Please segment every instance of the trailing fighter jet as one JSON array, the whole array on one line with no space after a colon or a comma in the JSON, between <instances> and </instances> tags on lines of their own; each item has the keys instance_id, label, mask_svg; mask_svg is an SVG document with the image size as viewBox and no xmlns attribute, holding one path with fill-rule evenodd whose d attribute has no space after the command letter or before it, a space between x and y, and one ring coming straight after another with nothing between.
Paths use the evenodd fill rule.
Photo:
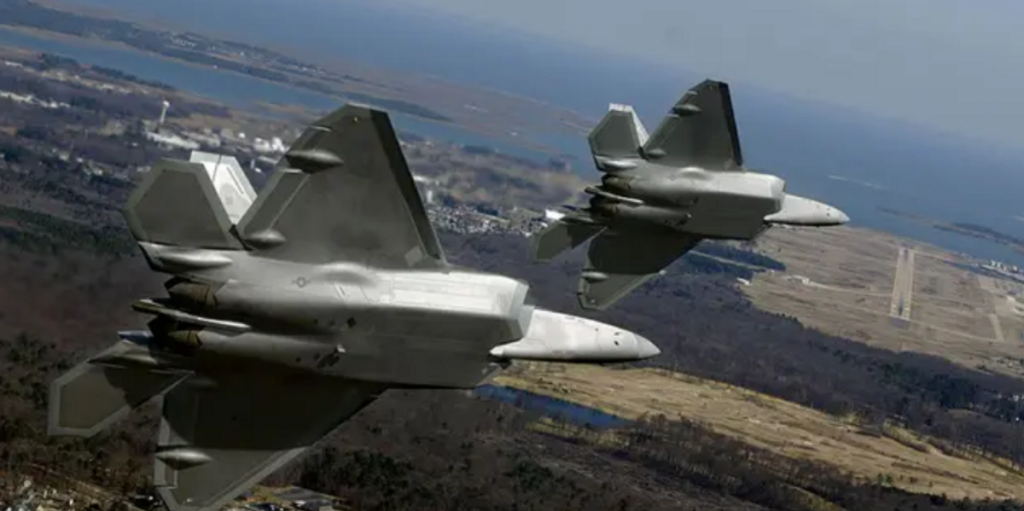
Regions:
<instances>
[{"instance_id":1,"label":"trailing fighter jet","mask_svg":"<svg viewBox=\"0 0 1024 511\"><path fill-rule=\"evenodd\" d=\"M49 434L90 437L155 397L162 396L162 418L156 452L154 483L170 511L205 511L219 508L304 451L387 390L394 388L474 388L517 359L599 363L645 359L660 352L649 340L614 326L538 308L528 300L528 285L520 280L459 267L448 263L424 209L387 113L350 104L310 125L282 159L266 187L257 195L234 158L194 152L190 161L163 160L154 166L130 197L123 214L151 269L172 276L166 283L167 296L140 300L135 310L154 317L145 331L122 331L118 342L59 377L50 387Z\"/></svg>"},{"instance_id":2,"label":"trailing fighter jet","mask_svg":"<svg viewBox=\"0 0 1024 511\"><path fill-rule=\"evenodd\" d=\"M534 259L545 262L592 239L577 291L581 308L603 311L657 274L704 239L752 240L774 225L831 226L847 223L850 218L840 210L817 201L786 193L786 182L777 176L752 171L744 167L728 84L707 79L685 93L650 136L630 105L611 104L608 112L588 137L596 168L605 174L600 185L584 189L591 197L588 207L571 211L533 237Z\"/></svg>"}]
</instances>

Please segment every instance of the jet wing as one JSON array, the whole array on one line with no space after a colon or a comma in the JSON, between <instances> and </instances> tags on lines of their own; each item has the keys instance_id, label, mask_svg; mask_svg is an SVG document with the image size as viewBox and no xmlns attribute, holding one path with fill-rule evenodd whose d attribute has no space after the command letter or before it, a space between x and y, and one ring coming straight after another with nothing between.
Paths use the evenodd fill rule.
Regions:
<instances>
[{"instance_id":1,"label":"jet wing","mask_svg":"<svg viewBox=\"0 0 1024 511\"><path fill-rule=\"evenodd\" d=\"M573 249L582 244L605 229L603 225L581 221L563 219L553 223L541 231L533 235L531 242L535 261L547 262L564 252Z\"/></svg>"},{"instance_id":2,"label":"jet wing","mask_svg":"<svg viewBox=\"0 0 1024 511\"><path fill-rule=\"evenodd\" d=\"M297 456L372 401L383 389L380 385L326 378L290 375L275 378L265 375L233 375L213 380L198 375L190 377L164 396L162 422L159 434L154 479L159 495L170 511L212 511L218 509Z\"/></svg>"},{"instance_id":3,"label":"jet wing","mask_svg":"<svg viewBox=\"0 0 1024 511\"><path fill-rule=\"evenodd\" d=\"M641 285L657 275L667 266L697 245L703 238L675 234L669 235L657 233L627 233L619 231L606 230L592 240L588 251L587 260L579 282L578 297L581 308L592 310L605 310Z\"/></svg>"},{"instance_id":4,"label":"jet wing","mask_svg":"<svg viewBox=\"0 0 1024 511\"><path fill-rule=\"evenodd\" d=\"M319 264L342 261L389 269L426 268L447 266L443 252L426 214L388 115L384 112L367 107L348 104L314 123L299 138L281 160L274 175L238 225L239 236L249 247L259 250L263 256L302 263Z\"/></svg>"},{"instance_id":5,"label":"jet wing","mask_svg":"<svg viewBox=\"0 0 1024 511\"><path fill-rule=\"evenodd\" d=\"M710 80L706 80L685 93L659 125L643 147L645 157L660 164L678 167L694 166L710 170L727 171L743 171L743 160L729 87L727 83Z\"/></svg>"}]
</instances>

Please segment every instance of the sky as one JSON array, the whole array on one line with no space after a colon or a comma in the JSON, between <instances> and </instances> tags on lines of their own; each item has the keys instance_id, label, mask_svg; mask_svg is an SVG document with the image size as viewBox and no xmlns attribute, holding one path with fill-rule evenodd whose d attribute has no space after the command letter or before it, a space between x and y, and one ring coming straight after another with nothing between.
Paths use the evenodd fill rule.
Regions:
<instances>
[{"instance_id":1,"label":"sky","mask_svg":"<svg viewBox=\"0 0 1024 511\"><path fill-rule=\"evenodd\" d=\"M1019 25L1024 16L1024 3L1017 0L660 0L383 0L395 5L406 5L587 46L625 58L639 58L683 71L740 83L747 83L807 99L841 105L886 118L892 118L1017 148L1024 147L1018 126L1024 118L1024 35Z\"/></svg>"}]
</instances>

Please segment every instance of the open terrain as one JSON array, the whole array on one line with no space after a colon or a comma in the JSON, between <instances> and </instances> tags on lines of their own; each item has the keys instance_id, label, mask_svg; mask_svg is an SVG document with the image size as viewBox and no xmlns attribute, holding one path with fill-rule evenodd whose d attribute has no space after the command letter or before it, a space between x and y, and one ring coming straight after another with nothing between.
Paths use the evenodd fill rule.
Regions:
<instances>
[{"instance_id":1,"label":"open terrain","mask_svg":"<svg viewBox=\"0 0 1024 511\"><path fill-rule=\"evenodd\" d=\"M910 350L945 357L971 368L982 368L1017 376L1024 375L1024 344L1021 340L1024 318L1014 303L1022 288L1014 282L977 274L955 264L968 265L977 264L935 247L865 229L843 227L832 229L773 229L757 242L760 250L786 264L787 272L760 274L743 290L759 308L797 318L806 325L841 336L898 351ZM897 300L904 300L900 313L893 317Z\"/></svg>"},{"instance_id":2,"label":"open terrain","mask_svg":"<svg viewBox=\"0 0 1024 511\"><path fill-rule=\"evenodd\" d=\"M879 426L863 426L852 416L838 417L736 386L658 369L613 369L589 366L535 363L499 376L495 382L593 407L627 418L664 415L668 420L681 419L696 421L718 432L784 456L828 464L868 482L882 480L907 491L963 498L1024 499L1024 473L1009 461L985 457L966 451L953 451L929 438L890 424Z\"/></svg>"},{"instance_id":3,"label":"open terrain","mask_svg":"<svg viewBox=\"0 0 1024 511\"><path fill-rule=\"evenodd\" d=\"M547 419L513 406L471 398L460 392L391 392L340 429L311 456L281 472L269 484L297 484L343 497L355 509L796 509L800 510L995 509L998 499L1023 498L1019 465L1024 462L1022 380L979 370L980 361L1012 360L1011 342L997 343L996 321L1006 340L1020 338L1015 303L1005 298L1011 288L946 264L947 253L862 229L773 230L757 244L768 258L716 243L688 255L605 314L589 314L641 333L663 348L653 367L626 370L531 365L498 381L603 409L637 421L610 434ZM0 283L0 470L9 471L32 461L124 493L144 486L151 471L153 413L138 414L92 441L47 438L44 425L47 382L87 354L112 342L111 331L142 326L129 305L137 298L162 295L161 276L149 272L132 244L117 211L140 174L134 170L157 157L184 153L148 142L138 128L117 135L108 127L116 121L130 126L158 115L158 93L126 78L108 80L130 90L122 95L77 85L99 80L101 71L51 59L43 67L0 71L5 87L47 91L69 107L47 110L9 101L0 110ZM578 185L566 171L544 163L517 160L479 148L451 146L407 136L404 146L414 171L436 181L439 190L460 200L510 206L529 201L557 204ZM576 311L574 291L582 254L578 251L546 265L532 264L523 236L465 233L465 218L455 218L438 229L451 261L529 280L540 306ZM259 120L189 100L184 92L168 128L257 130ZM909 303L909 323L903 328L891 323L894 283L901 283L899 296ZM914 259L896 276L900 245L912 245ZM75 86L47 77L72 68ZM961 497L993 499L993 503L953 501ZM229 149L252 156L241 144Z\"/></svg>"}]
</instances>

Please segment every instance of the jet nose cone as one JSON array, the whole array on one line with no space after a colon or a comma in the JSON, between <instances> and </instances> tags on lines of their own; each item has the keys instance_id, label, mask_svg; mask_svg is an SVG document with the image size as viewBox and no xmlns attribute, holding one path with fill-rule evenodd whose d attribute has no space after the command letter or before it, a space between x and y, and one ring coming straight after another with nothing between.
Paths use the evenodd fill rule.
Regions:
<instances>
[{"instance_id":1,"label":"jet nose cone","mask_svg":"<svg viewBox=\"0 0 1024 511\"><path fill-rule=\"evenodd\" d=\"M833 226L847 223L851 219L843 212L836 208L815 200L797 196L788 193L784 198L779 211L764 218L767 223L802 226Z\"/></svg>"},{"instance_id":2,"label":"jet nose cone","mask_svg":"<svg viewBox=\"0 0 1024 511\"><path fill-rule=\"evenodd\" d=\"M658 355L661 353L659 348L646 338L633 334L636 340L637 358L640 359L647 359Z\"/></svg>"},{"instance_id":3,"label":"jet nose cone","mask_svg":"<svg viewBox=\"0 0 1024 511\"><path fill-rule=\"evenodd\" d=\"M838 225L846 224L850 221L850 217L842 211L837 208L829 207L826 214L828 219Z\"/></svg>"}]
</instances>

